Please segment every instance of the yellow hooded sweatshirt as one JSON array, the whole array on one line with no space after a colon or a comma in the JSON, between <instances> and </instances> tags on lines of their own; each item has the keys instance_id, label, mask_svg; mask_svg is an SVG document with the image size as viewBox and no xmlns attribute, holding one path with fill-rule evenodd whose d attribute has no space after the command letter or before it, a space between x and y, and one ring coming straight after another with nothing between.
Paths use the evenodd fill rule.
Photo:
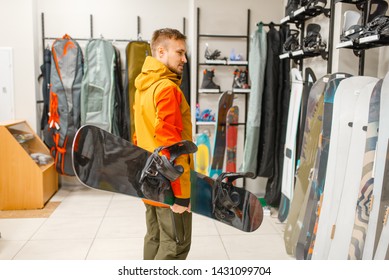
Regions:
<instances>
[{"instance_id":1,"label":"yellow hooded sweatshirt","mask_svg":"<svg viewBox=\"0 0 389 280\"><path fill-rule=\"evenodd\" d=\"M164 64L153 57L147 56L141 71L135 81L136 88L134 106L135 130L133 141L138 146L151 152L157 147L170 145L178 142L182 140L188 140L192 141L192 126L191 121L190 108L182 92L179 87L181 83L181 77L169 70ZM190 169L193 169L192 159L190 155L181 155L175 160L175 164L183 166L184 172L180 177L171 184L175 197L175 203L184 206L188 206L190 199ZM147 200L143 200L149 204L162 207L167 205L165 205ZM164 154L169 157L165 152Z\"/></svg>"}]
</instances>

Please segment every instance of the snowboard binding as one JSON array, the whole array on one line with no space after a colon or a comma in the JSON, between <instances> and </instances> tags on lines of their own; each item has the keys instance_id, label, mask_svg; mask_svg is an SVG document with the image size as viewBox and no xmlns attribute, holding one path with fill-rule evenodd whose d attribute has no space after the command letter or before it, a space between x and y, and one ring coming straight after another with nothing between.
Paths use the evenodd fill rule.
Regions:
<instances>
[{"instance_id":1,"label":"snowboard binding","mask_svg":"<svg viewBox=\"0 0 389 280\"><path fill-rule=\"evenodd\" d=\"M301 1L297 0L288 0L288 2L285 9L285 16L291 16L295 10L296 11L298 9L299 3Z\"/></svg>"},{"instance_id":2,"label":"snowboard binding","mask_svg":"<svg viewBox=\"0 0 389 280\"><path fill-rule=\"evenodd\" d=\"M322 41L322 38L320 33L321 27L317 24L312 23L307 26L307 33L303 40L303 48L304 52L319 53L325 50L326 48L326 43Z\"/></svg>"},{"instance_id":3,"label":"snowboard binding","mask_svg":"<svg viewBox=\"0 0 389 280\"><path fill-rule=\"evenodd\" d=\"M301 6L306 8L306 11L314 13L321 12L324 10L327 4L327 0L301 0Z\"/></svg>"},{"instance_id":4,"label":"snowboard binding","mask_svg":"<svg viewBox=\"0 0 389 280\"><path fill-rule=\"evenodd\" d=\"M232 191L233 183L236 179L247 177L253 177L253 174L251 172L245 173L227 173L227 172L219 175L215 182L215 187L212 195L213 205L213 213L218 220L228 223L232 223L235 218L241 218L241 214L237 208L242 200L239 193L235 191ZM222 182L226 179L227 181L224 185Z\"/></svg>"},{"instance_id":5,"label":"snowboard binding","mask_svg":"<svg viewBox=\"0 0 389 280\"><path fill-rule=\"evenodd\" d=\"M206 43L206 47L204 57L208 60L215 60L219 58L221 54L221 50L220 52L218 49L216 49L212 52L209 50L208 43Z\"/></svg>"},{"instance_id":6,"label":"snowboard binding","mask_svg":"<svg viewBox=\"0 0 389 280\"><path fill-rule=\"evenodd\" d=\"M141 177L139 181L141 185L141 191L145 197L145 198L156 201L163 201L164 193L167 192L172 192L170 182L174 181L180 177L184 171L183 167L180 165L174 165L174 161L179 155L194 153L197 151L197 147L193 142L185 140L169 146L162 146L157 148L149 157L141 173ZM163 150L167 151L170 155L170 160L164 155L158 154Z\"/></svg>"},{"instance_id":7,"label":"snowboard binding","mask_svg":"<svg viewBox=\"0 0 389 280\"><path fill-rule=\"evenodd\" d=\"M367 17L367 22L366 27L356 23L355 21L359 21L359 19L357 20L357 16L354 16L354 19L351 19L353 17L352 13L356 13L351 11L347 11L344 16L345 17L344 34L341 35L341 41L345 41L350 40L355 41L361 38L376 35L380 35L389 36L389 21L388 16L385 15L388 9L388 3L382 0L372 0L369 2L370 8L370 13ZM350 20L354 20L354 25L348 26L346 26L346 22L352 21Z\"/></svg>"},{"instance_id":8,"label":"snowboard binding","mask_svg":"<svg viewBox=\"0 0 389 280\"><path fill-rule=\"evenodd\" d=\"M359 24L360 18L361 18L361 14L355 11L346 11L344 14L344 18L343 33L341 34L340 41L343 42L357 39L359 37L360 33L363 29L363 26Z\"/></svg>"},{"instance_id":9,"label":"snowboard binding","mask_svg":"<svg viewBox=\"0 0 389 280\"><path fill-rule=\"evenodd\" d=\"M298 35L299 37L299 31L295 29L290 29L289 31L289 35L285 41L285 42L283 45L283 51L284 53L288 52L292 52L298 50L300 47L299 40Z\"/></svg>"}]
</instances>

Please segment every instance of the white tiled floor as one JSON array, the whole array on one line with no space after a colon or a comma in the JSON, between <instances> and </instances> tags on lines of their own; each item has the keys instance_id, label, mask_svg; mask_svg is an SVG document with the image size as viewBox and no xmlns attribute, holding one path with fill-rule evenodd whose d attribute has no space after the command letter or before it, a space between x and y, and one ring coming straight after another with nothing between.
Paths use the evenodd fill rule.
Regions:
<instances>
[{"instance_id":1,"label":"white tiled floor","mask_svg":"<svg viewBox=\"0 0 389 280\"><path fill-rule=\"evenodd\" d=\"M17 259L26 260L34 259L43 260L67 260L100 259L121 260L142 259L143 236L146 230L145 226L144 207L141 200L127 196L92 190L78 185L69 185L61 187L51 201L61 201L61 203L52 215L48 218L16 219L0 219L0 259L7 260ZM293 258L285 253L283 238L283 231L284 225L279 223L276 216L265 216L263 223L259 229L252 233L245 233L223 224L194 214L193 219L193 231L192 246L188 259L195 260L217 259L221 260L228 259L234 260L251 259L285 260Z\"/></svg>"}]
</instances>

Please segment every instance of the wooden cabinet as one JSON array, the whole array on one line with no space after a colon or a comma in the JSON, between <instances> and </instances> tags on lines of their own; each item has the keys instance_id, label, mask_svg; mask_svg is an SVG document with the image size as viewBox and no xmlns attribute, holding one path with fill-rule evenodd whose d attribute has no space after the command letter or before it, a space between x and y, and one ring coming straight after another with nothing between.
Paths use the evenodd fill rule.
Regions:
<instances>
[{"instance_id":1,"label":"wooden cabinet","mask_svg":"<svg viewBox=\"0 0 389 280\"><path fill-rule=\"evenodd\" d=\"M58 175L55 169L53 160L48 157L50 154L49 150L46 146L25 121L13 121L11 122L0 122L0 210L31 209L36 209L43 208L46 202L55 194L58 189ZM36 155L42 159L39 164L33 159ZM48 158L48 162L43 161Z\"/></svg>"}]
</instances>

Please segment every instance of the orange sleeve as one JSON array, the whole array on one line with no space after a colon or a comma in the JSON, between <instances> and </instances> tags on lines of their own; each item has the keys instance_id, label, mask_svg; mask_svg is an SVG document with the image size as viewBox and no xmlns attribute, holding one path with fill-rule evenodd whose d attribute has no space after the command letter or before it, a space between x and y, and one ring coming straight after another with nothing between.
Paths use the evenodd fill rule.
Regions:
<instances>
[{"instance_id":1,"label":"orange sleeve","mask_svg":"<svg viewBox=\"0 0 389 280\"><path fill-rule=\"evenodd\" d=\"M174 86L170 87L167 87L158 92L155 97L156 111L157 116L155 126L155 139L158 146L165 146L174 144L182 140L183 122L181 112L182 93ZM176 203L188 207L190 195L190 160L189 155L182 155L175 160L175 164L183 166L184 172L178 179L171 183L174 194L176 198ZM169 158L171 156L166 153L163 153Z\"/></svg>"},{"instance_id":2,"label":"orange sleeve","mask_svg":"<svg viewBox=\"0 0 389 280\"><path fill-rule=\"evenodd\" d=\"M157 116L155 126L155 133L154 137L158 146L162 146L171 145L182 140L181 134L183 129L182 117L180 107L181 101L181 94L176 87L172 86L173 87L168 87L157 93L155 97L156 111Z\"/></svg>"}]
</instances>

